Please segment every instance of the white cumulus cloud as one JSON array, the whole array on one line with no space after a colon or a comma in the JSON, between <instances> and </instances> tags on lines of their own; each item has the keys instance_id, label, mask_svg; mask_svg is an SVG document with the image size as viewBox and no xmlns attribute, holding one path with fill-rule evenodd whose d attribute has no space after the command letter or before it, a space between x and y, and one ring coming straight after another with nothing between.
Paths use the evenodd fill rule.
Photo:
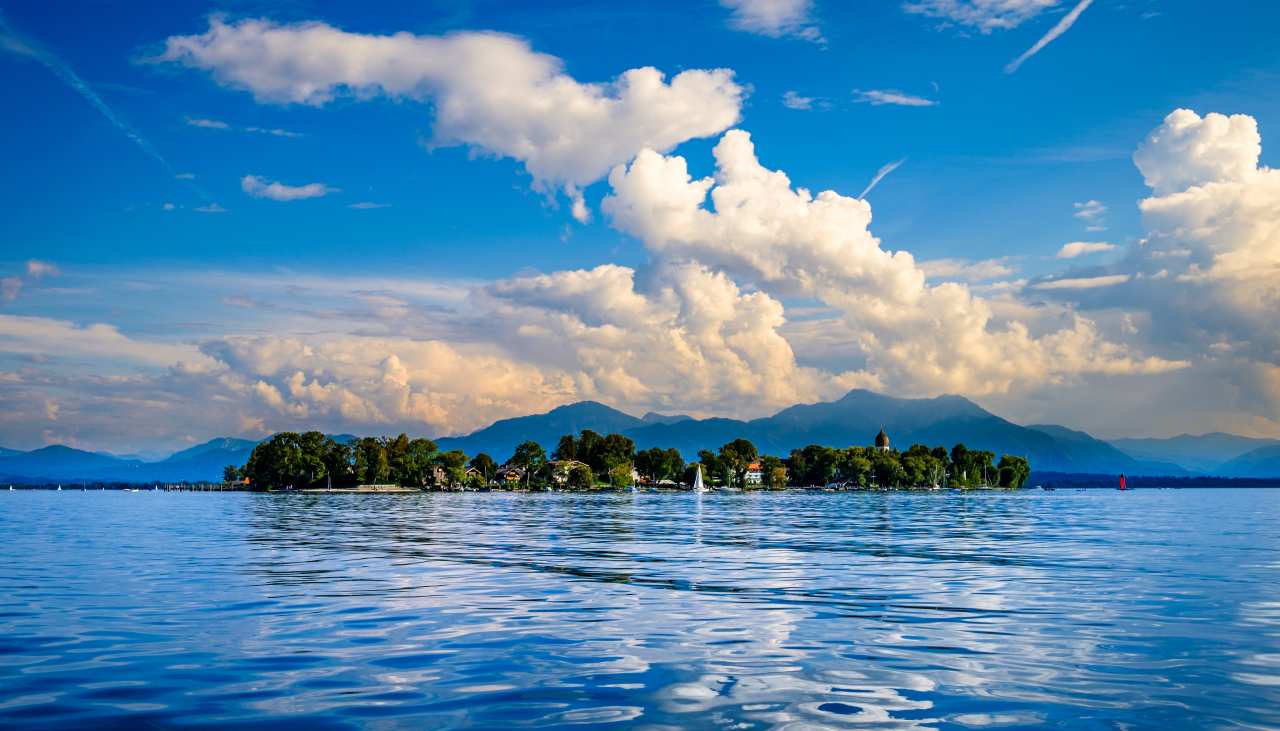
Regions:
<instances>
[{"instance_id":1,"label":"white cumulus cloud","mask_svg":"<svg viewBox=\"0 0 1280 731\"><path fill-rule=\"evenodd\" d=\"M744 91L728 69L686 70L667 80L655 67L634 68L605 83L582 83L567 75L559 58L536 52L521 38L493 32L460 32L442 36L421 36L403 32L387 35L351 33L321 22L283 24L257 18L230 22L215 16L205 34L168 37L164 51L152 60L208 71L222 85L249 91L261 102L322 105L340 97L362 99L377 96L432 102L435 115L433 146L470 145L482 151L519 160L539 183L576 189L602 178L612 166L630 159L642 148L667 150L687 140L716 134L738 121Z\"/></svg>"},{"instance_id":2,"label":"white cumulus cloud","mask_svg":"<svg viewBox=\"0 0 1280 731\"><path fill-rule=\"evenodd\" d=\"M1183 365L1154 358L1137 358L1104 338L1092 322L1065 313L1057 330L1039 323L1045 334L1036 337L1024 321L998 322L991 305L957 282L928 286L925 272L907 251L888 252L870 232L871 206L865 201L825 190L815 196L803 188L793 188L787 175L761 166L748 135L735 129L726 133L714 151L717 165L715 178L692 179L683 158L645 151L629 167L618 166L609 177L614 192L601 204L616 226L640 239L663 262L694 262L781 297L799 296L817 299L840 313L839 320L825 324L828 330L836 330L859 350L866 363L865 372L887 386L911 393L957 392L975 394L1005 391L1017 384L1042 384L1085 373L1150 373Z\"/></svg>"}]
</instances>

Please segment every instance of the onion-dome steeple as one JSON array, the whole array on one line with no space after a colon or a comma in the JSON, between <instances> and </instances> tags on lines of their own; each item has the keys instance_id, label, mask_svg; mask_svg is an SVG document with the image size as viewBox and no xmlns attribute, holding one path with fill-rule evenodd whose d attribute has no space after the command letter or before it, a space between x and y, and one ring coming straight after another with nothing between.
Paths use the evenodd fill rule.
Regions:
<instances>
[{"instance_id":1,"label":"onion-dome steeple","mask_svg":"<svg viewBox=\"0 0 1280 731\"><path fill-rule=\"evenodd\" d=\"M888 436L882 427L881 429L875 438L875 449L882 451L888 451L890 448L890 441Z\"/></svg>"}]
</instances>

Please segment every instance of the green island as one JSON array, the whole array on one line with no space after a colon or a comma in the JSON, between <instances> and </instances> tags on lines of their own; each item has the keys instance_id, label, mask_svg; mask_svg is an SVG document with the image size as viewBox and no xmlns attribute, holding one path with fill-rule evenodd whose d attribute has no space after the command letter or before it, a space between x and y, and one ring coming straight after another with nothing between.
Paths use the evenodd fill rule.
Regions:
<instances>
[{"instance_id":1,"label":"green island","mask_svg":"<svg viewBox=\"0 0 1280 731\"><path fill-rule=\"evenodd\" d=\"M515 490L690 489L700 474L707 488L734 490L807 488L861 489L1020 488L1032 472L1027 458L1005 454L996 463L994 451L969 450L961 443L949 449L916 444L903 451L891 448L888 437L882 429L871 446L834 447L812 444L792 451L785 457L763 454L747 439L735 439L714 450L699 450L696 460L687 462L677 449L655 447L637 450L632 438L587 430L562 436L550 456L537 441L523 441L503 463L482 452L471 457L459 450L441 451L430 438L366 437L342 442L317 431L279 433L257 445L244 466L227 465L223 480L246 489L271 491L412 492L427 490Z\"/></svg>"}]
</instances>

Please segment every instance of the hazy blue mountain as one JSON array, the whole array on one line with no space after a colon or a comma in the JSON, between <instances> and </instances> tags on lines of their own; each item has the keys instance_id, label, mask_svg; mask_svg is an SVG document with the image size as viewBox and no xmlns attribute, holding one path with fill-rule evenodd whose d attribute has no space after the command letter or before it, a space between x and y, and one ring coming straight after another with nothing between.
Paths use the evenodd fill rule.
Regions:
<instances>
[{"instance_id":1,"label":"hazy blue mountain","mask_svg":"<svg viewBox=\"0 0 1280 731\"><path fill-rule=\"evenodd\" d=\"M1220 474L1219 468L1245 454L1264 447L1280 445L1280 440L1252 438L1225 433L1216 432L1202 435L1186 434L1169 438L1135 438L1110 440L1111 444L1128 454L1140 460L1154 460L1177 464L1192 472Z\"/></svg>"},{"instance_id":2,"label":"hazy blue mountain","mask_svg":"<svg viewBox=\"0 0 1280 731\"><path fill-rule=\"evenodd\" d=\"M256 442L232 438L219 438L178 452L163 460L148 463L139 459L85 451L59 445L50 446L24 453L0 456L0 479L6 482L23 481L66 482L99 481L152 482L200 481L220 480L223 467L229 464L243 465Z\"/></svg>"},{"instance_id":3,"label":"hazy blue mountain","mask_svg":"<svg viewBox=\"0 0 1280 731\"><path fill-rule=\"evenodd\" d=\"M220 437L175 453L163 460L144 464L139 470L142 480L164 482L189 481L221 481L224 467L228 465L244 466L257 441L226 437Z\"/></svg>"},{"instance_id":4,"label":"hazy blue mountain","mask_svg":"<svg viewBox=\"0 0 1280 731\"><path fill-rule=\"evenodd\" d=\"M1215 474L1226 476L1235 477L1280 478L1280 444L1272 444L1248 452L1225 463L1215 470Z\"/></svg>"},{"instance_id":5,"label":"hazy blue mountain","mask_svg":"<svg viewBox=\"0 0 1280 731\"><path fill-rule=\"evenodd\" d=\"M228 437L218 437L207 442L173 453L162 461L168 462L183 461L210 454L223 454L231 452L251 452L257 441Z\"/></svg>"},{"instance_id":6,"label":"hazy blue mountain","mask_svg":"<svg viewBox=\"0 0 1280 731\"><path fill-rule=\"evenodd\" d=\"M1053 437L1072 459L1080 462L1095 461L1104 458L1117 465L1123 465L1126 460L1133 459L1135 464L1128 469L1129 474L1172 476L1184 476L1189 474L1188 470L1176 463L1151 459L1141 459L1128 454L1109 443L1098 439L1084 432L1055 425L1033 425L1028 428L1046 433Z\"/></svg>"},{"instance_id":7,"label":"hazy blue mountain","mask_svg":"<svg viewBox=\"0 0 1280 731\"><path fill-rule=\"evenodd\" d=\"M603 434L614 432L621 433L644 424L641 419L596 402L584 401L555 408L548 413L500 420L485 428L465 436L435 439L441 450L459 449L473 456L480 452L487 452L500 463L510 457L516 445L525 440L534 440L550 452L561 435L592 429Z\"/></svg>"},{"instance_id":8,"label":"hazy blue mountain","mask_svg":"<svg viewBox=\"0 0 1280 731\"><path fill-rule=\"evenodd\" d=\"M0 479L11 482L19 479L53 481L68 481L110 479L115 480L130 480L139 478L139 468L143 463L137 460L127 460L112 456L80 450L60 445L52 445L28 452L0 457Z\"/></svg>"},{"instance_id":9,"label":"hazy blue mountain","mask_svg":"<svg viewBox=\"0 0 1280 731\"><path fill-rule=\"evenodd\" d=\"M0 457L11 456L20 454L24 453L20 450L17 450L0 447Z\"/></svg>"}]
</instances>

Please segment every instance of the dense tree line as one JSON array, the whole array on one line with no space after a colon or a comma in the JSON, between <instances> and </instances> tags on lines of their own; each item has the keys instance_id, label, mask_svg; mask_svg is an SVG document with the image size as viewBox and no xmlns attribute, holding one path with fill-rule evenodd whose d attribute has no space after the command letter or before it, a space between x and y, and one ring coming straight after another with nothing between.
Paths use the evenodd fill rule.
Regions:
<instances>
[{"instance_id":1,"label":"dense tree line","mask_svg":"<svg viewBox=\"0 0 1280 731\"><path fill-rule=\"evenodd\" d=\"M502 466L485 452L470 458L460 451L441 451L433 440L400 436L392 438L365 437L342 443L318 432L282 432L257 445L244 467L228 466L223 475L228 482L245 478L257 489L281 488L346 487L357 484L393 484L418 487L450 488L496 484L527 489L556 485L577 489L591 489L603 486L626 487L638 481L649 484L691 484L698 468L709 485L741 487L823 486L838 483L846 486L891 488L936 486L975 487L981 486L1022 487L1031 472L1027 459L1005 454L996 464L994 452L968 449L961 443L949 450L917 444L902 452L857 446L842 448L813 445L791 451L786 458L762 454L750 440L735 439L714 450L700 450L697 461L686 464L678 449L652 448L638 451L627 436L583 430L578 435L562 435L550 457L539 443L530 440L518 445ZM760 479L748 479L758 470Z\"/></svg>"},{"instance_id":2,"label":"dense tree line","mask_svg":"<svg viewBox=\"0 0 1280 731\"><path fill-rule=\"evenodd\" d=\"M792 451L786 461L792 485L825 485L837 482L856 486L903 487L939 486L968 487L988 486L1001 487L1022 487L1030 473L1030 465L1025 458L1005 454L996 465L994 452L969 450L962 444L955 445L949 452L944 448L915 444L904 452L856 446L842 449L816 445L811 445Z\"/></svg>"}]
</instances>

